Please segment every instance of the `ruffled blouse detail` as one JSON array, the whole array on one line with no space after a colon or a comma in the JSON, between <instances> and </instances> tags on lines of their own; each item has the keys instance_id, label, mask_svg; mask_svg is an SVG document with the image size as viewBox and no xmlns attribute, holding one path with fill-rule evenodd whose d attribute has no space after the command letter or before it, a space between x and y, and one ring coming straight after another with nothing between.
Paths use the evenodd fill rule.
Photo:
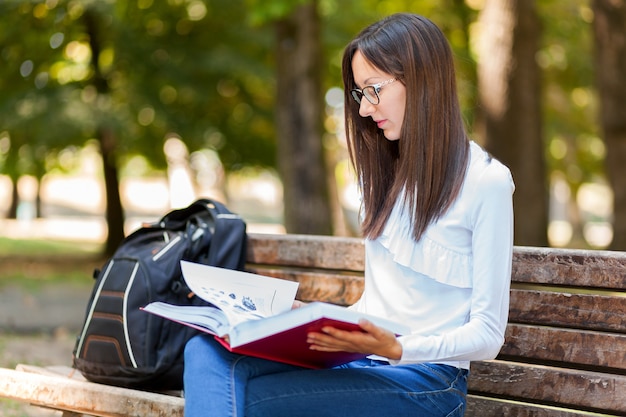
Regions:
<instances>
[{"instance_id":1,"label":"ruffled blouse detail","mask_svg":"<svg viewBox=\"0 0 626 417\"><path fill-rule=\"evenodd\" d=\"M392 255L394 261L403 266L409 268L438 282L462 288L472 288L472 276L473 262L471 253L463 253L442 244L432 238L433 226L428 228L418 243L414 241L408 216L403 212L397 204L391 214L386 227L378 240ZM401 195L398 201L402 201L403 197Z\"/></svg>"}]
</instances>

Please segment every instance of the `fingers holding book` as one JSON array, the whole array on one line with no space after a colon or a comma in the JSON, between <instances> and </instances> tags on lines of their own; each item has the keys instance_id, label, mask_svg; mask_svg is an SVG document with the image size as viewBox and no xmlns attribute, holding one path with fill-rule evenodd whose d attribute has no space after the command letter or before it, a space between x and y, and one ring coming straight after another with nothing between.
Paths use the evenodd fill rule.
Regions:
<instances>
[{"instance_id":1,"label":"fingers holding book","mask_svg":"<svg viewBox=\"0 0 626 417\"><path fill-rule=\"evenodd\" d=\"M397 360L401 358L402 354L402 347L396 338L396 334L376 325L367 320L363 319L358 322L362 331L351 331L341 330L334 327L328 326L323 327L321 332L312 332L307 335L307 341L310 345L310 349L320 351L333 352L344 351L378 355L393 360Z\"/></svg>"}]
</instances>

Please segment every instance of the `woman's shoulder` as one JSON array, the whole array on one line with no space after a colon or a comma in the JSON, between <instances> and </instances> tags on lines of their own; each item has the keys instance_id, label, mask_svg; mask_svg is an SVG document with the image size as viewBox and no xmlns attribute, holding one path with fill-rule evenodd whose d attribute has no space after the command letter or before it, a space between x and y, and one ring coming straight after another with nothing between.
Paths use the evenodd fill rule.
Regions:
<instances>
[{"instance_id":1,"label":"woman's shoulder","mask_svg":"<svg viewBox=\"0 0 626 417\"><path fill-rule=\"evenodd\" d=\"M470 162L466 178L466 181L471 188L481 190L496 188L512 192L515 186L510 169L476 143L472 141L470 144Z\"/></svg>"}]
</instances>

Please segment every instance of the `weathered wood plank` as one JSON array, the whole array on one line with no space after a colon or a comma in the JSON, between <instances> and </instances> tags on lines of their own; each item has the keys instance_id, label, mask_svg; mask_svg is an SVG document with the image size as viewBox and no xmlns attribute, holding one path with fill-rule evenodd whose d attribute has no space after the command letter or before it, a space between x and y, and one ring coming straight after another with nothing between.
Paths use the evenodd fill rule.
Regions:
<instances>
[{"instance_id":1,"label":"weathered wood plank","mask_svg":"<svg viewBox=\"0 0 626 417\"><path fill-rule=\"evenodd\" d=\"M309 267L353 271L363 271L364 259L364 247L362 239L325 236L299 235L280 235L248 234L248 240L247 259L250 264L258 264L283 265L298 267Z\"/></svg>"},{"instance_id":2,"label":"weathered wood plank","mask_svg":"<svg viewBox=\"0 0 626 417\"><path fill-rule=\"evenodd\" d=\"M601 251L591 250L521 247L515 246L513 257L513 281L518 282L552 285L579 286L618 290L626 290L626 252Z\"/></svg>"},{"instance_id":3,"label":"weathered wood plank","mask_svg":"<svg viewBox=\"0 0 626 417\"><path fill-rule=\"evenodd\" d=\"M598 416L598 414L541 405L522 402L483 397L474 395L468 395L465 417L500 417L504 416L509 417L571 417Z\"/></svg>"},{"instance_id":4,"label":"weathered wood plank","mask_svg":"<svg viewBox=\"0 0 626 417\"><path fill-rule=\"evenodd\" d=\"M83 414L77 413L70 411L62 411L62 417L82 417L85 415Z\"/></svg>"},{"instance_id":5,"label":"weathered wood plank","mask_svg":"<svg viewBox=\"0 0 626 417\"><path fill-rule=\"evenodd\" d=\"M87 381L81 373L77 370L68 366L58 365L43 367L27 364L19 364L16 366L16 370L23 372L57 377L61 377L74 380L81 381Z\"/></svg>"},{"instance_id":6,"label":"weathered wood plank","mask_svg":"<svg viewBox=\"0 0 626 417\"><path fill-rule=\"evenodd\" d=\"M526 290L515 290L511 290L511 298L509 319L511 322L575 328L591 330L610 331L626 333L626 297L592 294L573 294L565 292L557 292Z\"/></svg>"},{"instance_id":7,"label":"weathered wood plank","mask_svg":"<svg viewBox=\"0 0 626 417\"><path fill-rule=\"evenodd\" d=\"M522 358L540 361L551 361L572 364L577 364L581 367L613 368L626 370L626 335L582 330L576 330L534 326L518 324L508 324L505 336L505 343L500 352L501 356L513 358Z\"/></svg>"},{"instance_id":8,"label":"weathered wood plank","mask_svg":"<svg viewBox=\"0 0 626 417\"><path fill-rule=\"evenodd\" d=\"M485 362L472 362L469 382L469 389L471 393L483 396L498 396L520 401L529 400L550 405L599 411L626 413L626 375L620 375L587 371L566 369L547 366L512 363L497 360Z\"/></svg>"},{"instance_id":9,"label":"weathered wood plank","mask_svg":"<svg viewBox=\"0 0 626 417\"><path fill-rule=\"evenodd\" d=\"M183 398L116 387L53 376L35 374L0 368L0 396L41 406L83 414L105 417L183 417L184 402Z\"/></svg>"},{"instance_id":10,"label":"weathered wood plank","mask_svg":"<svg viewBox=\"0 0 626 417\"><path fill-rule=\"evenodd\" d=\"M305 272L301 270L285 269L278 269L270 267L257 267L255 266L247 269L253 272L268 276L299 282L300 284L297 295L297 299L307 302L323 300L330 303L341 305L350 305L357 301L362 291L363 285L363 278L359 276L355 275L327 272Z\"/></svg>"}]
</instances>

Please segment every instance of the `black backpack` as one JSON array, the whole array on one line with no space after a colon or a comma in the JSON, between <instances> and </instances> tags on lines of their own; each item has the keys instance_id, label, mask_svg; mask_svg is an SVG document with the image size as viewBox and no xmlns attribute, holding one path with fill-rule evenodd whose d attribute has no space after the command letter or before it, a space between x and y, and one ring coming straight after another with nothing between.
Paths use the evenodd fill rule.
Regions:
<instances>
[{"instance_id":1,"label":"black backpack","mask_svg":"<svg viewBox=\"0 0 626 417\"><path fill-rule=\"evenodd\" d=\"M180 305L202 305L207 303L191 294L181 275L180 263L181 259L222 267L242 270L245 264L246 248L246 223L237 215L232 213L222 204L214 200L202 199L183 209L171 211L154 224L140 228L124 239L111 259L106 262L102 269L94 272L96 280L87 308L84 324L74 349L74 366L90 381L125 387L152 390L182 390L183 358L184 346L189 338L196 334L195 330L144 312L139 309L152 301L163 301Z\"/></svg>"}]
</instances>

